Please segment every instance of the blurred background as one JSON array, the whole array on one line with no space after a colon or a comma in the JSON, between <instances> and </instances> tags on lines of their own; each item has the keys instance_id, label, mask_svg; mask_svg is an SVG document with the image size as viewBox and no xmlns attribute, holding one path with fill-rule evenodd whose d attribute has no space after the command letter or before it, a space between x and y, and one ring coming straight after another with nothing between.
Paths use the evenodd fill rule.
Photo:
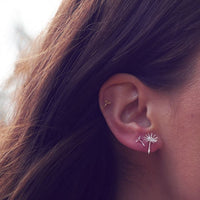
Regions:
<instances>
[{"instance_id":1,"label":"blurred background","mask_svg":"<svg viewBox=\"0 0 200 200\"><path fill-rule=\"evenodd\" d=\"M0 120L4 119L8 111L9 99L9 91L3 89L3 83L6 79L12 75L14 68L14 64L20 51L27 45L29 41L33 40L42 30L52 18L56 12L62 0L0 0Z\"/></svg>"}]
</instances>

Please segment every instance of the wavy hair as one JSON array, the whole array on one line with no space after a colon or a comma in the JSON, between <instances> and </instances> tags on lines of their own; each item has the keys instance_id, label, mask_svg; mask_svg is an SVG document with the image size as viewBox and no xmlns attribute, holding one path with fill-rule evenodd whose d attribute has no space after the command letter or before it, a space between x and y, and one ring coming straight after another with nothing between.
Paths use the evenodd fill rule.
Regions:
<instances>
[{"instance_id":1,"label":"wavy hair","mask_svg":"<svg viewBox=\"0 0 200 200\"><path fill-rule=\"evenodd\" d=\"M30 47L28 53L24 52L20 59L16 62L15 76L22 80L20 86L16 91L15 98L14 111L9 123L1 127L0 172L0 200L43 200L58 199L81 200L85 199L100 200L110 200L115 198L117 171L115 152L113 146L113 137L100 111L98 104L98 93L101 86L110 76L119 73L131 73L148 86L156 90L169 90L180 85L187 80L193 69L192 57L199 45L200 37L200 12L199 1L187 0L63 0L56 14L47 27Z\"/></svg>"}]
</instances>

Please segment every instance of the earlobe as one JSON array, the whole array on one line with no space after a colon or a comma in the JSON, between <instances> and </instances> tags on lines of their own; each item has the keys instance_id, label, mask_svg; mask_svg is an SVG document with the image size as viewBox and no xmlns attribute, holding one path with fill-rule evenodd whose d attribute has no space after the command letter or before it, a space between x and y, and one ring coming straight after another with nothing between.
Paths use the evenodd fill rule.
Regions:
<instances>
[{"instance_id":1,"label":"earlobe","mask_svg":"<svg viewBox=\"0 0 200 200\"><path fill-rule=\"evenodd\" d=\"M145 96L145 91L143 91L142 83L137 79L133 76L129 74L118 74L113 76L107 81L104 84L101 88L99 94L99 103L101 111L105 119L108 126L113 134L120 143L133 150L138 151L145 152L149 154L158 150L161 146L161 141L157 134L152 129L152 124L150 120L147 116L147 106Z\"/></svg>"}]
</instances>

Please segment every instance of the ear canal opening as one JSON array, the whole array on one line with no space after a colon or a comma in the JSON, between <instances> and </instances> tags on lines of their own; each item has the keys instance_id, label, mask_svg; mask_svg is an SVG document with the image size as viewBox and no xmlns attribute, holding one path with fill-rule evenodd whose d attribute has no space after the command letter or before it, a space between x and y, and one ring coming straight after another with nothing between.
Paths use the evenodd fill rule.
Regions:
<instances>
[{"instance_id":1,"label":"ear canal opening","mask_svg":"<svg viewBox=\"0 0 200 200\"><path fill-rule=\"evenodd\" d=\"M147 117L147 112L146 108L141 111L142 110L138 110L138 99L133 102L129 103L124 109L120 116L120 119L125 123L130 123L134 122L135 123L139 126L145 128L150 127L151 124L149 119Z\"/></svg>"}]
</instances>

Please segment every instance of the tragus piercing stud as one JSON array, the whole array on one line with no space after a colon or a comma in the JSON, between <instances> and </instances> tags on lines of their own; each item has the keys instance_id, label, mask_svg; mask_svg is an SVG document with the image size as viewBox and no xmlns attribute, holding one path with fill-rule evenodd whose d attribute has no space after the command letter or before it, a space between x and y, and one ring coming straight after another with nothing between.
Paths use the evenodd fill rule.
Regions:
<instances>
[{"instance_id":1,"label":"tragus piercing stud","mask_svg":"<svg viewBox=\"0 0 200 200\"><path fill-rule=\"evenodd\" d=\"M149 143L148 146L148 154L150 154L151 150L150 151L151 145L151 144L156 143L158 140L158 138L155 134L151 133L147 133L143 138L145 141Z\"/></svg>"},{"instance_id":2,"label":"tragus piercing stud","mask_svg":"<svg viewBox=\"0 0 200 200\"><path fill-rule=\"evenodd\" d=\"M145 145L141 139L141 136L139 136L136 141L136 143L139 142L145 147Z\"/></svg>"},{"instance_id":3,"label":"tragus piercing stud","mask_svg":"<svg viewBox=\"0 0 200 200\"><path fill-rule=\"evenodd\" d=\"M106 107L106 106L111 104L111 101L110 101L106 99L105 101L104 99L104 107Z\"/></svg>"}]
</instances>

